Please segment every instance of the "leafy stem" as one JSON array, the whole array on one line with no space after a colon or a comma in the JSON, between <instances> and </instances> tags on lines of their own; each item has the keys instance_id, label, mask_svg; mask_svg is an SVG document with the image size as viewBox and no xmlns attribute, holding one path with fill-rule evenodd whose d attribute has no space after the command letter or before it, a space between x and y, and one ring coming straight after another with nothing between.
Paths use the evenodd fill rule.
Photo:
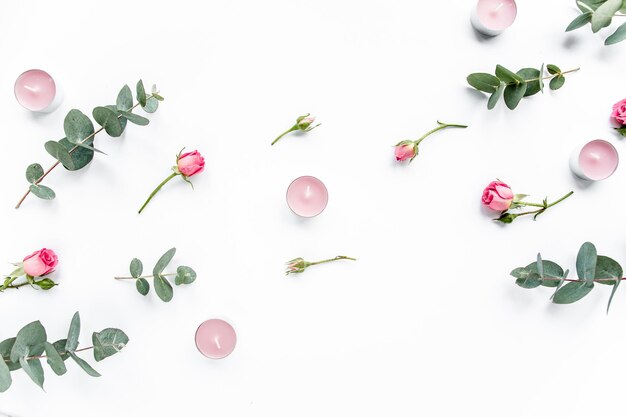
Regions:
<instances>
[{"instance_id":1,"label":"leafy stem","mask_svg":"<svg viewBox=\"0 0 626 417\"><path fill-rule=\"evenodd\" d=\"M47 355L35 355L33 356L29 356L25 357L25 360L44 359L50 357ZM94 349L94 346L93 346L82 348L71 351L74 353L90 350ZM64 351L66 352L58 352L59 355L62 356L68 355L71 352L67 351ZM11 359L4 359L4 362L9 363L11 363Z\"/></svg>"}]
</instances>

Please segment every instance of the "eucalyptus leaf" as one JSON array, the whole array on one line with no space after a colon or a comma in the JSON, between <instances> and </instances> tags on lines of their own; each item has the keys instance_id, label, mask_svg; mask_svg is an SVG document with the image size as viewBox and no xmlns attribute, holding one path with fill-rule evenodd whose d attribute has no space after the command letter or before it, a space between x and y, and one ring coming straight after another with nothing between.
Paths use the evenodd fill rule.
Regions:
<instances>
[{"instance_id":1,"label":"eucalyptus leaf","mask_svg":"<svg viewBox=\"0 0 626 417\"><path fill-rule=\"evenodd\" d=\"M593 282L569 282L556 291L552 299L553 302L557 304L569 304L577 301L581 299L589 293L593 288Z\"/></svg>"},{"instance_id":2,"label":"eucalyptus leaf","mask_svg":"<svg viewBox=\"0 0 626 417\"><path fill-rule=\"evenodd\" d=\"M576 3L579 9L583 12L588 12L589 10L590 9L594 11L598 8L598 6L605 2L607 0L577 0Z\"/></svg>"},{"instance_id":3,"label":"eucalyptus leaf","mask_svg":"<svg viewBox=\"0 0 626 417\"><path fill-rule=\"evenodd\" d=\"M540 82L541 74L539 70L534 68L523 68L516 73L523 78L527 83L527 87L524 96L531 96L540 92L541 88Z\"/></svg>"},{"instance_id":4,"label":"eucalyptus leaf","mask_svg":"<svg viewBox=\"0 0 626 417\"><path fill-rule=\"evenodd\" d=\"M131 262L129 267L131 276L135 278L139 278L143 272L143 266L142 262L138 259L137 258L133 258Z\"/></svg>"},{"instance_id":5,"label":"eucalyptus leaf","mask_svg":"<svg viewBox=\"0 0 626 417\"><path fill-rule=\"evenodd\" d=\"M137 115L133 113L125 111L120 111L120 114L129 121L133 123L134 124L141 126L145 126L149 124L149 119L139 115Z\"/></svg>"},{"instance_id":6,"label":"eucalyptus leaf","mask_svg":"<svg viewBox=\"0 0 626 417\"><path fill-rule=\"evenodd\" d=\"M161 300L165 302L169 302L173 297L173 289L170 283L163 277L159 275L154 275L154 287L155 291Z\"/></svg>"},{"instance_id":7,"label":"eucalyptus leaf","mask_svg":"<svg viewBox=\"0 0 626 417\"><path fill-rule=\"evenodd\" d=\"M70 357L89 375L93 377L100 377L101 375L89 365L86 361L79 357L73 352L69 352Z\"/></svg>"},{"instance_id":8,"label":"eucalyptus leaf","mask_svg":"<svg viewBox=\"0 0 626 417\"><path fill-rule=\"evenodd\" d=\"M595 276L597 261L597 252L595 246L589 242L585 242L580 248L577 256L576 265L577 273L579 278L588 281L593 281Z\"/></svg>"},{"instance_id":9,"label":"eucalyptus leaf","mask_svg":"<svg viewBox=\"0 0 626 417\"><path fill-rule=\"evenodd\" d=\"M33 163L27 167L26 174L26 178L29 183L34 184L44 175L44 171L41 165L37 163Z\"/></svg>"},{"instance_id":10,"label":"eucalyptus leaf","mask_svg":"<svg viewBox=\"0 0 626 417\"><path fill-rule=\"evenodd\" d=\"M53 188L47 187L44 185L39 185L31 184L29 188L30 192L37 197L38 197L44 200L53 200L56 195L52 189Z\"/></svg>"},{"instance_id":11,"label":"eucalyptus leaf","mask_svg":"<svg viewBox=\"0 0 626 417\"><path fill-rule=\"evenodd\" d=\"M91 121L87 116L77 109L72 109L66 116L64 120L64 129L66 137L71 143L75 144L79 143L94 134L94 127Z\"/></svg>"},{"instance_id":12,"label":"eucalyptus leaf","mask_svg":"<svg viewBox=\"0 0 626 417\"><path fill-rule=\"evenodd\" d=\"M543 94L544 88L544 82L543 78L544 74L545 65L546 64L542 63L541 68L539 74L540 72L539 82L540 90Z\"/></svg>"},{"instance_id":13,"label":"eucalyptus leaf","mask_svg":"<svg viewBox=\"0 0 626 417\"><path fill-rule=\"evenodd\" d=\"M187 266L178 266L175 281L176 285L186 284L190 284L194 282L197 276L195 271L191 268Z\"/></svg>"},{"instance_id":14,"label":"eucalyptus leaf","mask_svg":"<svg viewBox=\"0 0 626 417\"><path fill-rule=\"evenodd\" d=\"M87 165L92 161L94 155L94 151L83 147L77 147L70 155L72 159L73 165L70 167L64 165L67 170L74 171L79 170L83 168ZM68 138L64 138L58 141L68 152L74 148L75 146L66 139ZM85 142L85 145L93 145L93 138Z\"/></svg>"},{"instance_id":15,"label":"eucalyptus leaf","mask_svg":"<svg viewBox=\"0 0 626 417\"><path fill-rule=\"evenodd\" d=\"M510 110L514 110L524 96L527 88L527 83L523 81L523 82L519 84L515 84L507 85L504 91L504 99L507 106Z\"/></svg>"},{"instance_id":16,"label":"eucalyptus leaf","mask_svg":"<svg viewBox=\"0 0 626 417\"><path fill-rule=\"evenodd\" d=\"M619 263L614 260L610 258L605 256L599 255L597 258L594 275L593 274L594 279L601 279L614 278L614 280L610 281L603 280L594 282L602 284L609 285L613 285L620 282L619 281L623 276L623 272L622 268Z\"/></svg>"},{"instance_id":17,"label":"eucalyptus leaf","mask_svg":"<svg viewBox=\"0 0 626 417\"><path fill-rule=\"evenodd\" d=\"M564 275L563 269L559 265L552 261L542 259L543 273L543 278L562 278ZM541 284L542 286L547 287L556 287L559 281L554 279L544 279ZM530 273L534 272L539 274L537 262L533 262L525 267L524 269Z\"/></svg>"},{"instance_id":18,"label":"eucalyptus leaf","mask_svg":"<svg viewBox=\"0 0 626 417\"><path fill-rule=\"evenodd\" d=\"M157 111L159 103L157 99L153 97L149 97L146 102L146 105L141 107L147 113L153 113Z\"/></svg>"},{"instance_id":19,"label":"eucalyptus leaf","mask_svg":"<svg viewBox=\"0 0 626 417\"><path fill-rule=\"evenodd\" d=\"M3 358L0 357L0 392L4 392L8 390L12 384L12 380L9 368Z\"/></svg>"},{"instance_id":20,"label":"eucalyptus leaf","mask_svg":"<svg viewBox=\"0 0 626 417\"><path fill-rule=\"evenodd\" d=\"M561 88L564 85L565 81L565 77L561 75L560 75L551 79L549 85L551 90L557 90Z\"/></svg>"},{"instance_id":21,"label":"eucalyptus leaf","mask_svg":"<svg viewBox=\"0 0 626 417\"><path fill-rule=\"evenodd\" d=\"M523 288L530 289L535 288L541 285L542 281L540 276L535 272L531 272L523 268L517 268L510 274L517 278L515 282L519 286Z\"/></svg>"},{"instance_id":22,"label":"eucalyptus leaf","mask_svg":"<svg viewBox=\"0 0 626 417\"><path fill-rule=\"evenodd\" d=\"M31 379L34 382L41 388L43 389L44 379L44 373L43 368L39 359L34 359L26 360L25 358L21 357L19 361L22 368L25 372Z\"/></svg>"},{"instance_id":23,"label":"eucalyptus leaf","mask_svg":"<svg viewBox=\"0 0 626 417\"><path fill-rule=\"evenodd\" d=\"M163 254L159 260L157 262L153 270L153 274L155 278L161 274L170 262L174 256L176 252L176 248L171 248Z\"/></svg>"},{"instance_id":24,"label":"eucalyptus leaf","mask_svg":"<svg viewBox=\"0 0 626 417\"><path fill-rule=\"evenodd\" d=\"M585 12L578 16L570 23L566 29L566 32L572 31L580 28L591 22L592 18L592 13L590 12Z\"/></svg>"},{"instance_id":25,"label":"eucalyptus leaf","mask_svg":"<svg viewBox=\"0 0 626 417\"><path fill-rule=\"evenodd\" d=\"M499 100L502 96L506 87L506 83L500 83L500 84L494 93L489 97L488 104L487 106L489 110L493 109Z\"/></svg>"},{"instance_id":26,"label":"eucalyptus leaf","mask_svg":"<svg viewBox=\"0 0 626 417\"><path fill-rule=\"evenodd\" d=\"M511 83L518 84L523 82L523 78L515 73L500 65L497 65L496 68L495 73L498 78L506 83Z\"/></svg>"},{"instance_id":27,"label":"eucalyptus leaf","mask_svg":"<svg viewBox=\"0 0 626 417\"><path fill-rule=\"evenodd\" d=\"M137 83L136 89L137 99L139 103L142 107L146 105L146 94L144 85L142 80L140 79Z\"/></svg>"},{"instance_id":28,"label":"eucalyptus leaf","mask_svg":"<svg viewBox=\"0 0 626 417\"><path fill-rule=\"evenodd\" d=\"M94 332L92 336L92 340L94 348L94 357L97 362L114 355L123 349L129 341L128 337L121 329L108 328L98 332Z\"/></svg>"},{"instance_id":29,"label":"eucalyptus leaf","mask_svg":"<svg viewBox=\"0 0 626 417\"><path fill-rule=\"evenodd\" d=\"M11 361L6 363L10 371L13 371L22 368L18 361L12 362L10 358L12 349L14 345L16 338L10 338L0 342L0 359Z\"/></svg>"},{"instance_id":30,"label":"eucalyptus leaf","mask_svg":"<svg viewBox=\"0 0 626 417\"><path fill-rule=\"evenodd\" d=\"M44 146L46 150L52 157L56 159L66 167L70 170L74 170L74 163L67 149L58 142L56 141L47 141Z\"/></svg>"},{"instance_id":31,"label":"eucalyptus leaf","mask_svg":"<svg viewBox=\"0 0 626 417\"><path fill-rule=\"evenodd\" d=\"M76 312L73 317L71 322L69 331L65 348L67 352L72 352L76 350L79 344L78 340L80 333L80 329L81 325L79 312Z\"/></svg>"},{"instance_id":32,"label":"eucalyptus leaf","mask_svg":"<svg viewBox=\"0 0 626 417\"><path fill-rule=\"evenodd\" d=\"M474 73L467 76L467 81L471 86L480 91L492 94L496 92L496 90L500 85L500 80L496 77L490 74L486 73Z\"/></svg>"},{"instance_id":33,"label":"eucalyptus leaf","mask_svg":"<svg viewBox=\"0 0 626 417\"><path fill-rule=\"evenodd\" d=\"M136 288L139 293L144 296L148 294L150 289L150 286L148 281L144 278L138 278L136 281Z\"/></svg>"},{"instance_id":34,"label":"eucalyptus leaf","mask_svg":"<svg viewBox=\"0 0 626 417\"><path fill-rule=\"evenodd\" d=\"M561 69L557 66L553 64L548 64L546 67L547 70L549 74L554 75L559 74L561 73Z\"/></svg>"},{"instance_id":35,"label":"eucalyptus leaf","mask_svg":"<svg viewBox=\"0 0 626 417\"><path fill-rule=\"evenodd\" d=\"M109 136L118 137L123 133L123 129L116 113L112 110L106 107L97 107L93 109L92 114L97 123L103 127Z\"/></svg>"},{"instance_id":36,"label":"eucalyptus leaf","mask_svg":"<svg viewBox=\"0 0 626 417\"><path fill-rule=\"evenodd\" d=\"M68 359L70 354L66 351L65 347L67 342L67 339L61 339L53 343L53 346L57 351L63 360L64 361Z\"/></svg>"},{"instance_id":37,"label":"eucalyptus leaf","mask_svg":"<svg viewBox=\"0 0 626 417\"><path fill-rule=\"evenodd\" d=\"M122 128L122 134L125 129L127 125L127 121L126 118L122 117L120 117L120 114L116 106L114 105L108 105L103 107L107 108L113 111L118 117L120 124Z\"/></svg>"},{"instance_id":38,"label":"eucalyptus leaf","mask_svg":"<svg viewBox=\"0 0 626 417\"><path fill-rule=\"evenodd\" d=\"M43 346L47 339L46 331L40 321L34 321L21 328L16 336L15 341L12 347L10 355L10 360L17 363L19 359L26 356L35 350L33 349L38 345Z\"/></svg>"},{"instance_id":39,"label":"eucalyptus leaf","mask_svg":"<svg viewBox=\"0 0 626 417\"><path fill-rule=\"evenodd\" d=\"M616 30L616 31L605 40L605 45L612 45L622 41L626 40L626 23L622 23Z\"/></svg>"},{"instance_id":40,"label":"eucalyptus leaf","mask_svg":"<svg viewBox=\"0 0 626 417\"><path fill-rule=\"evenodd\" d=\"M610 25L613 17L623 6L623 0L607 0L596 9L591 18L592 30L595 33L601 29Z\"/></svg>"},{"instance_id":41,"label":"eucalyptus leaf","mask_svg":"<svg viewBox=\"0 0 626 417\"><path fill-rule=\"evenodd\" d=\"M53 345L46 341L45 346L45 351L47 358L47 363L55 373L55 374L60 376L66 373L67 369L61 356Z\"/></svg>"},{"instance_id":42,"label":"eucalyptus leaf","mask_svg":"<svg viewBox=\"0 0 626 417\"><path fill-rule=\"evenodd\" d=\"M132 93L128 85L124 85L118 94L116 102L116 108L119 110L126 111L130 109L133 105L133 100Z\"/></svg>"}]
</instances>

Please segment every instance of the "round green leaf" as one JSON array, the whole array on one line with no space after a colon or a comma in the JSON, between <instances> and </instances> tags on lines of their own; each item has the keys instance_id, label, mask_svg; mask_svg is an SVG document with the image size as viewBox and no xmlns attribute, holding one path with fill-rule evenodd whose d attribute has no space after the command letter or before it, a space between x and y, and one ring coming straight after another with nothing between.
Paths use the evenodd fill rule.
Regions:
<instances>
[{"instance_id":1,"label":"round green leaf","mask_svg":"<svg viewBox=\"0 0 626 417\"><path fill-rule=\"evenodd\" d=\"M562 278L564 274L563 269L559 265L554 262L547 260L542 260L544 277L549 278ZM555 279L548 280L542 280L541 285L547 287L555 287L558 285L559 281ZM533 262L524 268L530 272L539 273L537 263Z\"/></svg>"},{"instance_id":2,"label":"round green leaf","mask_svg":"<svg viewBox=\"0 0 626 417\"><path fill-rule=\"evenodd\" d=\"M178 266L175 281L176 285L186 284L190 284L195 281L197 276L195 271L191 268L187 266Z\"/></svg>"},{"instance_id":3,"label":"round green leaf","mask_svg":"<svg viewBox=\"0 0 626 417\"><path fill-rule=\"evenodd\" d=\"M50 200L54 199L56 195L52 189L46 186L41 185L37 185L31 184L29 188L32 194L38 197L39 198L46 200Z\"/></svg>"},{"instance_id":4,"label":"round green leaf","mask_svg":"<svg viewBox=\"0 0 626 417\"><path fill-rule=\"evenodd\" d=\"M128 336L120 329L108 328L98 332L94 332L92 336L92 340L94 348L94 358L98 362L119 352L125 347L129 340Z\"/></svg>"},{"instance_id":5,"label":"round green leaf","mask_svg":"<svg viewBox=\"0 0 626 417\"><path fill-rule=\"evenodd\" d=\"M123 117L118 117L120 124L122 128L122 133L125 129L127 124L127 120ZM110 109L111 110L118 116L120 115L115 105L108 105L106 106L103 107Z\"/></svg>"},{"instance_id":6,"label":"round green leaf","mask_svg":"<svg viewBox=\"0 0 626 417\"><path fill-rule=\"evenodd\" d=\"M157 262L153 270L153 274L155 277L160 275L168 264L170 263L176 252L176 248L171 248L163 254L159 260Z\"/></svg>"},{"instance_id":7,"label":"round green leaf","mask_svg":"<svg viewBox=\"0 0 626 417\"><path fill-rule=\"evenodd\" d=\"M81 142L86 138L94 133L94 128L93 124L89 118L79 110L73 109L66 116L64 122L64 129L66 137L70 142L76 144Z\"/></svg>"},{"instance_id":8,"label":"round green leaf","mask_svg":"<svg viewBox=\"0 0 626 417\"><path fill-rule=\"evenodd\" d=\"M0 356L2 359L10 361L11 351L15 343L16 337L10 338L0 342ZM14 362L5 362L7 365L10 371L12 371L22 368L18 361Z\"/></svg>"},{"instance_id":9,"label":"round green leaf","mask_svg":"<svg viewBox=\"0 0 626 417\"><path fill-rule=\"evenodd\" d=\"M488 106L487 106L489 110L493 109L499 100L501 98L506 87L506 83L500 83L500 84L496 90L489 98L488 102Z\"/></svg>"},{"instance_id":10,"label":"round green leaf","mask_svg":"<svg viewBox=\"0 0 626 417\"><path fill-rule=\"evenodd\" d=\"M595 281L598 283L608 285L614 285L619 279L623 277L623 271L621 265L611 258L602 255L598 255L597 258L594 275L594 279L616 278L612 281Z\"/></svg>"},{"instance_id":11,"label":"round green leaf","mask_svg":"<svg viewBox=\"0 0 626 417\"><path fill-rule=\"evenodd\" d=\"M498 78L506 83L514 83L518 84L523 82L522 77L504 67L497 64L495 73Z\"/></svg>"},{"instance_id":12,"label":"round green leaf","mask_svg":"<svg viewBox=\"0 0 626 417\"><path fill-rule=\"evenodd\" d=\"M47 362L56 375L61 375L65 374L67 370L65 366L64 362L61 356L54 346L47 341L45 344L45 350L47 358Z\"/></svg>"},{"instance_id":13,"label":"round green leaf","mask_svg":"<svg viewBox=\"0 0 626 417\"><path fill-rule=\"evenodd\" d=\"M149 97L146 102L146 105L141 108L147 113L152 113L156 112L158 108L158 104L159 104L157 99L153 97Z\"/></svg>"},{"instance_id":14,"label":"round green leaf","mask_svg":"<svg viewBox=\"0 0 626 417\"><path fill-rule=\"evenodd\" d=\"M557 66L553 64L547 64L546 68L549 74L554 75L559 74L561 73L561 69Z\"/></svg>"},{"instance_id":15,"label":"round green leaf","mask_svg":"<svg viewBox=\"0 0 626 417\"><path fill-rule=\"evenodd\" d=\"M143 265L142 263L139 259L135 258L131 260L130 267L129 266L131 276L135 278L136 278L140 277L143 272Z\"/></svg>"},{"instance_id":16,"label":"round green leaf","mask_svg":"<svg viewBox=\"0 0 626 417\"><path fill-rule=\"evenodd\" d=\"M53 157L66 167L71 170L74 168L74 164L70 154L66 148L58 142L54 141L47 141L44 146L47 152Z\"/></svg>"},{"instance_id":17,"label":"round green leaf","mask_svg":"<svg viewBox=\"0 0 626 417\"><path fill-rule=\"evenodd\" d=\"M471 86L480 91L488 93L493 94L500 85L500 80L493 75L486 73L474 73L467 76L467 81Z\"/></svg>"},{"instance_id":18,"label":"round green leaf","mask_svg":"<svg viewBox=\"0 0 626 417\"><path fill-rule=\"evenodd\" d=\"M527 88L527 82L523 81L519 84L511 84L506 87L504 91L504 99L507 106L510 110L514 110L524 96Z\"/></svg>"},{"instance_id":19,"label":"round green leaf","mask_svg":"<svg viewBox=\"0 0 626 417\"><path fill-rule=\"evenodd\" d=\"M170 283L163 277L157 274L154 278L154 285L155 291L161 300L165 302L169 302L173 297L173 289Z\"/></svg>"},{"instance_id":20,"label":"round green leaf","mask_svg":"<svg viewBox=\"0 0 626 417\"><path fill-rule=\"evenodd\" d=\"M516 73L523 78L527 82L527 86L525 96L531 96L540 92L541 88L540 81L541 75L539 70L534 68L523 68Z\"/></svg>"},{"instance_id":21,"label":"round green leaf","mask_svg":"<svg viewBox=\"0 0 626 417\"><path fill-rule=\"evenodd\" d=\"M41 388L43 389L44 379L44 375L43 368L39 359L33 359L27 360L23 357L19 357L19 361L22 368L25 372L31 379L34 382Z\"/></svg>"},{"instance_id":22,"label":"round green leaf","mask_svg":"<svg viewBox=\"0 0 626 417\"><path fill-rule=\"evenodd\" d=\"M589 242L585 242L580 248L577 256L576 265L577 273L579 278L588 281L592 281L595 276L597 261L597 252L596 248L593 244Z\"/></svg>"},{"instance_id":23,"label":"round green leaf","mask_svg":"<svg viewBox=\"0 0 626 417\"><path fill-rule=\"evenodd\" d=\"M559 304L567 304L575 302L581 299L589 293L593 288L593 282L569 282L556 291L552 299L554 303Z\"/></svg>"},{"instance_id":24,"label":"round green leaf","mask_svg":"<svg viewBox=\"0 0 626 417\"><path fill-rule=\"evenodd\" d=\"M12 362L16 362L22 357L24 357L33 352L34 348L38 346L43 347L43 345L46 341L47 337L45 329L39 321L35 321L28 324L19 330L10 354L10 359Z\"/></svg>"},{"instance_id":25,"label":"round green leaf","mask_svg":"<svg viewBox=\"0 0 626 417\"><path fill-rule=\"evenodd\" d=\"M116 113L112 110L106 107L95 107L92 114L97 123L102 126L109 135L113 137L120 137L123 131L121 124Z\"/></svg>"},{"instance_id":26,"label":"round green leaf","mask_svg":"<svg viewBox=\"0 0 626 417\"><path fill-rule=\"evenodd\" d=\"M34 164L29 165L26 170L26 178L29 183L34 184L36 183L40 177L44 175L44 171L41 165L37 163L32 163Z\"/></svg>"},{"instance_id":27,"label":"round green leaf","mask_svg":"<svg viewBox=\"0 0 626 417\"><path fill-rule=\"evenodd\" d=\"M6 392L10 387L12 383L12 379L10 374L10 370L7 364L4 359L0 357L0 392Z\"/></svg>"},{"instance_id":28,"label":"round green leaf","mask_svg":"<svg viewBox=\"0 0 626 417\"><path fill-rule=\"evenodd\" d=\"M136 288L139 293L144 296L148 294L150 289L150 286L148 281L144 278L138 278L136 281Z\"/></svg>"},{"instance_id":29,"label":"round green leaf","mask_svg":"<svg viewBox=\"0 0 626 417\"><path fill-rule=\"evenodd\" d=\"M124 85L124 87L120 91L117 97L116 104L116 109L125 111L130 109L133 105L133 100L132 93L128 85Z\"/></svg>"},{"instance_id":30,"label":"round green leaf","mask_svg":"<svg viewBox=\"0 0 626 417\"><path fill-rule=\"evenodd\" d=\"M557 90L561 88L564 85L565 81L565 77L561 75L560 75L551 79L549 86L551 90Z\"/></svg>"},{"instance_id":31,"label":"round green leaf","mask_svg":"<svg viewBox=\"0 0 626 417\"><path fill-rule=\"evenodd\" d=\"M71 160L72 158L73 165L70 167L64 165L65 168L71 171L74 171L82 169L92 161L94 154L93 150L82 147L78 147L70 154ZM65 138L62 138L59 142L68 152L76 146L71 143ZM85 142L86 145L93 145L93 138Z\"/></svg>"}]
</instances>

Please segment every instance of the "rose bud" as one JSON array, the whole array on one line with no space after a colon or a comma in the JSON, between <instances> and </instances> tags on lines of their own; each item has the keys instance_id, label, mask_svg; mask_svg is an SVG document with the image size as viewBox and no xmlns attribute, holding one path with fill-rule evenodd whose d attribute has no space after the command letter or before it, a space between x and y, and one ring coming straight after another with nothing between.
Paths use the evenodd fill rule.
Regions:
<instances>
[{"instance_id":1,"label":"rose bud","mask_svg":"<svg viewBox=\"0 0 626 417\"><path fill-rule=\"evenodd\" d=\"M39 277L51 273L58 264L58 258L54 251L44 248L34 252L30 255L24 258L23 263L24 272L31 277Z\"/></svg>"},{"instance_id":2,"label":"rose bud","mask_svg":"<svg viewBox=\"0 0 626 417\"><path fill-rule=\"evenodd\" d=\"M315 121L315 117L311 116L309 112L307 114L300 116L296 119L296 123L290 128L277 137L271 144L272 146L278 141L284 136L292 132L297 131L308 132L321 125L319 124L312 126Z\"/></svg>"},{"instance_id":3,"label":"rose bud","mask_svg":"<svg viewBox=\"0 0 626 417\"><path fill-rule=\"evenodd\" d=\"M514 195L510 187L505 183L498 181L493 181L487 186L483 192L482 201L483 204L493 210L498 211L505 211L510 207L514 199Z\"/></svg>"},{"instance_id":4,"label":"rose bud","mask_svg":"<svg viewBox=\"0 0 626 417\"><path fill-rule=\"evenodd\" d=\"M416 143L413 141L402 141L395 146L395 156L397 161L403 161L407 160L412 161L416 157L418 153L418 149Z\"/></svg>"},{"instance_id":5,"label":"rose bud","mask_svg":"<svg viewBox=\"0 0 626 417\"><path fill-rule=\"evenodd\" d=\"M205 164L204 158L202 156L196 149L195 151L182 154L177 159L177 168L180 173L186 177L190 177L203 171Z\"/></svg>"},{"instance_id":6,"label":"rose bud","mask_svg":"<svg viewBox=\"0 0 626 417\"><path fill-rule=\"evenodd\" d=\"M301 273L305 271L305 270L309 265L310 264L303 259L301 258L296 258L286 263L287 267L286 274L288 275L294 273Z\"/></svg>"}]
</instances>

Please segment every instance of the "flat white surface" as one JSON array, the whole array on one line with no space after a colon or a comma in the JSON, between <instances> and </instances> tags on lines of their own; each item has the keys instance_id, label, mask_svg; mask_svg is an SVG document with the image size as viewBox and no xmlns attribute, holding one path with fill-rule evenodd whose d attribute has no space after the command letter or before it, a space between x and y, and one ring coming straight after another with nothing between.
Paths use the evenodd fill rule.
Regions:
<instances>
[{"instance_id":1,"label":"flat white surface","mask_svg":"<svg viewBox=\"0 0 626 417\"><path fill-rule=\"evenodd\" d=\"M123 328L132 339L122 354L94 365L104 376L93 380L71 363L66 375L58 378L47 368L46 394L20 373L14 373L14 386L0 397L0 411L20 417L91 416L381 416L623 416L623 392L626 292L618 291L609 317L604 313L609 288L598 288L577 305L557 306L549 304L550 289L523 290L515 285L508 272L532 261L538 252L572 270L579 245L589 239L600 252L626 264L623 206L626 181L624 166L610 179L586 188L568 170L569 151L580 142L602 137L622 151L625 145L611 130L607 120L613 103L624 97L625 45L603 47L604 34L563 31L577 13L572 0L520 1L517 22L500 37L487 40L475 34L468 20L474 1L327 0L213 1L38 1L5 2L0 13L2 147L0 260L5 274L27 253L44 246L57 250L61 263L54 276L62 284L48 294L27 289L1 294L1 339L13 336L27 322L41 318L52 340L65 337L72 314L79 309L83 320L82 346L90 343L90 332L111 326ZM18 212L12 208L26 186L23 172L30 162L52 163L42 143L61 138L64 114L73 107L90 114L93 107L113 103L120 87L141 77L148 84L157 83L166 99L147 127L129 126L123 138L98 137L97 146L107 153L78 174L56 169L46 181L59 195L52 203L29 198ZM562 90L525 99L514 113L501 104L493 111L486 110L486 98L467 87L465 77L471 72L492 71L498 62L515 70L544 62L583 70L569 77ZM161 253L174 245L179 249L172 265L189 264L200 276L193 286L175 289L173 302L164 305L154 295L142 298L130 283L113 281L112 276L126 273L131 257L141 257L149 270ZM501 228L480 208L481 189L496 176L537 200L575 190L575 195L534 222L529 218ZM65 89L65 103L53 114L36 117L20 107L12 96L13 81L23 71L35 66L54 73ZM315 175L324 181L331 195L326 211L316 219L300 220L285 204L286 186L299 175ZM193 333L201 322L212 317L228 318L238 331L238 345L232 356L220 361L207 360L195 350ZM166 175L181 147L200 150L206 157L207 171L194 179L195 191L181 181L169 184L140 217L135 212L148 194ZM431 129L437 120L470 124L470 129L439 132L422 143L420 154L410 167L394 164L391 145ZM283 262L298 255L313 260L339 255L357 256L358 261L319 266L300 276L283 276ZM286 137L273 148L268 144L301 113L313 112L324 125L307 135Z\"/></svg>"}]
</instances>

